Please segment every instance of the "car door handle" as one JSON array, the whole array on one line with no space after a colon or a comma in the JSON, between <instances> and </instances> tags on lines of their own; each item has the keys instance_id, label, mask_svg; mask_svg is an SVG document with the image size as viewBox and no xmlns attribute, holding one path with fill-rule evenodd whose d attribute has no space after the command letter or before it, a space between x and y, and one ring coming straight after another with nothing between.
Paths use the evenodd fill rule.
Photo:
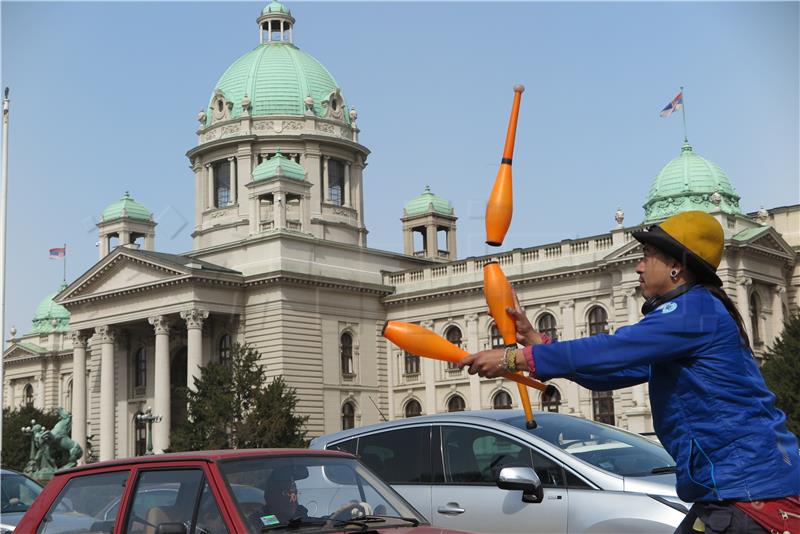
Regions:
<instances>
[{"instance_id":1,"label":"car door handle","mask_svg":"<svg viewBox=\"0 0 800 534\"><path fill-rule=\"evenodd\" d=\"M450 515L458 515L464 513L465 509L460 507L458 503L453 502L447 503L447 505L438 507L437 511L441 514Z\"/></svg>"}]
</instances>

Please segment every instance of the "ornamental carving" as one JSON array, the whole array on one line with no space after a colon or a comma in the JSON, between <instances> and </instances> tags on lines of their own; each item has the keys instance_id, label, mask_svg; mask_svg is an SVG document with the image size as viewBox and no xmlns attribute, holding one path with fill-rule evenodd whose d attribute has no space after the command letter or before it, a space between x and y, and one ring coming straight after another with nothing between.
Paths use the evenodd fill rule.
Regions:
<instances>
[{"instance_id":1,"label":"ornamental carving","mask_svg":"<svg viewBox=\"0 0 800 534\"><path fill-rule=\"evenodd\" d=\"M350 216L350 210L349 210L345 208L336 207L332 210L334 214L344 216Z\"/></svg>"},{"instance_id":2,"label":"ornamental carving","mask_svg":"<svg viewBox=\"0 0 800 534\"><path fill-rule=\"evenodd\" d=\"M323 109L325 109L325 118L332 118L340 120L344 120L344 100L338 87L330 93L328 97L321 102Z\"/></svg>"},{"instance_id":3,"label":"ornamental carving","mask_svg":"<svg viewBox=\"0 0 800 534\"><path fill-rule=\"evenodd\" d=\"M230 125L224 126L221 130L221 136L224 137L229 136L236 135L240 133L240 128L238 124L234 125Z\"/></svg>"},{"instance_id":4,"label":"ornamental carving","mask_svg":"<svg viewBox=\"0 0 800 534\"><path fill-rule=\"evenodd\" d=\"M274 121L256 121L253 125L252 129L256 131L263 131L274 130Z\"/></svg>"},{"instance_id":5,"label":"ornamental carving","mask_svg":"<svg viewBox=\"0 0 800 534\"><path fill-rule=\"evenodd\" d=\"M316 130L331 134L335 133L334 132L334 128L331 124L323 123L317 123L316 126Z\"/></svg>"},{"instance_id":6,"label":"ornamental carving","mask_svg":"<svg viewBox=\"0 0 800 534\"><path fill-rule=\"evenodd\" d=\"M209 215L209 218L214 219L225 217L226 213L224 210L218 210L213 212Z\"/></svg>"},{"instance_id":7,"label":"ornamental carving","mask_svg":"<svg viewBox=\"0 0 800 534\"><path fill-rule=\"evenodd\" d=\"M304 123L300 121L288 120L290 121L283 121L283 130L291 130L295 131L302 130L304 126Z\"/></svg>"},{"instance_id":8,"label":"ornamental carving","mask_svg":"<svg viewBox=\"0 0 800 534\"><path fill-rule=\"evenodd\" d=\"M348 139L352 137L352 131L349 127L343 126L341 126L340 129L339 135L344 138Z\"/></svg>"},{"instance_id":9,"label":"ornamental carving","mask_svg":"<svg viewBox=\"0 0 800 534\"><path fill-rule=\"evenodd\" d=\"M114 343L116 338L115 332L109 326L105 325L103 326L95 327L95 337L98 343L104 344L107 343Z\"/></svg>"},{"instance_id":10,"label":"ornamental carving","mask_svg":"<svg viewBox=\"0 0 800 534\"><path fill-rule=\"evenodd\" d=\"M156 335L168 335L170 330L169 322L164 316L158 315L160 316L153 316L148 318L148 322L153 326Z\"/></svg>"},{"instance_id":11,"label":"ornamental carving","mask_svg":"<svg viewBox=\"0 0 800 534\"><path fill-rule=\"evenodd\" d=\"M71 331L71 336L73 348L86 348L87 344L87 337L80 331Z\"/></svg>"},{"instance_id":12,"label":"ornamental carving","mask_svg":"<svg viewBox=\"0 0 800 534\"><path fill-rule=\"evenodd\" d=\"M209 314L208 310L196 309L191 309L180 312L181 318L185 320L187 325L187 329L201 329L206 318L208 318Z\"/></svg>"},{"instance_id":13,"label":"ornamental carving","mask_svg":"<svg viewBox=\"0 0 800 534\"><path fill-rule=\"evenodd\" d=\"M219 131L215 129L210 131L206 133L201 136L202 142L208 142L217 139L219 136Z\"/></svg>"}]
</instances>

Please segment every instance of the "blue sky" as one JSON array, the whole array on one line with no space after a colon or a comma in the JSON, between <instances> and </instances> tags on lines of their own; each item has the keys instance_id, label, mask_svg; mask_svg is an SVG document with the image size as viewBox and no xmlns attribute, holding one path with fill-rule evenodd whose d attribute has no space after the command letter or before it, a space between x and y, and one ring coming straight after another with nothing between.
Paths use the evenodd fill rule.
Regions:
<instances>
[{"instance_id":1,"label":"blue sky","mask_svg":"<svg viewBox=\"0 0 800 534\"><path fill-rule=\"evenodd\" d=\"M798 2L542 3L286 2L296 19L294 43L320 60L336 78L349 105L359 109L360 141L372 151L365 174L365 214L370 247L402 252L401 217L403 205L427 186L454 204L458 221L459 257L495 252L484 245L483 208L498 166L515 83L525 84L514 162L515 217L503 248L512 249L609 231L618 205L626 212L626 226L643 220L642 205L654 176L680 151L684 132L680 115L660 119L657 112L685 85L688 137L697 152L725 169L749 211L800 202ZM11 87L6 324L26 333L38 302L61 284L62 263L48 260L48 249L68 243L67 278L73 280L97 261L95 222L104 208L128 190L156 214L158 251L189 252L193 222L193 176L184 153L196 144L196 113L207 104L216 80L235 59L258 45L256 18L265 3L203 2L1 2L2 85Z\"/></svg>"}]
</instances>

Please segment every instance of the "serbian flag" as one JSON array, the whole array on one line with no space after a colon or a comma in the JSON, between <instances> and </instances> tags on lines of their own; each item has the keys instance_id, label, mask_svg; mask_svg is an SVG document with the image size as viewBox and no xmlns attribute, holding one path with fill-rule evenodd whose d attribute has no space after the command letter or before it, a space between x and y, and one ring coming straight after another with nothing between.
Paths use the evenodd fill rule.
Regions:
<instances>
[{"instance_id":1,"label":"serbian flag","mask_svg":"<svg viewBox=\"0 0 800 534\"><path fill-rule=\"evenodd\" d=\"M63 247L61 248L53 248L49 249L49 259L65 259L66 249L67 248Z\"/></svg>"},{"instance_id":2,"label":"serbian flag","mask_svg":"<svg viewBox=\"0 0 800 534\"><path fill-rule=\"evenodd\" d=\"M660 117L669 117L672 113L681 109L683 105L683 94L681 90L674 98L674 99L663 108L660 113Z\"/></svg>"}]
</instances>

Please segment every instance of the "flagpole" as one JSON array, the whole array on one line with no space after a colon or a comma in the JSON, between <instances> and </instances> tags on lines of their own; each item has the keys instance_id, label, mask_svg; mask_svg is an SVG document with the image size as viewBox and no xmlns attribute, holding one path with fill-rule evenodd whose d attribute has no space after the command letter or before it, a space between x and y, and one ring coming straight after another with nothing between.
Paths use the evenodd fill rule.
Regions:
<instances>
[{"instance_id":1,"label":"flagpole","mask_svg":"<svg viewBox=\"0 0 800 534\"><path fill-rule=\"evenodd\" d=\"M66 243L64 243L64 247L63 270L63 281L65 284L66 280L66 247L67 247Z\"/></svg>"},{"instance_id":2,"label":"flagpole","mask_svg":"<svg viewBox=\"0 0 800 534\"><path fill-rule=\"evenodd\" d=\"M5 348L5 306L6 242L7 202L8 162L8 156L9 108L9 90L7 86L4 91L3 106L2 143L2 169L0 173L0 410L4 405L5 389L3 359ZM2 457L2 417L0 417L0 457Z\"/></svg>"},{"instance_id":3,"label":"flagpole","mask_svg":"<svg viewBox=\"0 0 800 534\"><path fill-rule=\"evenodd\" d=\"M684 88L682 85L680 88L682 102L681 108L683 121L684 131L684 142L688 144L688 139L686 123L685 112L685 99Z\"/></svg>"}]
</instances>

